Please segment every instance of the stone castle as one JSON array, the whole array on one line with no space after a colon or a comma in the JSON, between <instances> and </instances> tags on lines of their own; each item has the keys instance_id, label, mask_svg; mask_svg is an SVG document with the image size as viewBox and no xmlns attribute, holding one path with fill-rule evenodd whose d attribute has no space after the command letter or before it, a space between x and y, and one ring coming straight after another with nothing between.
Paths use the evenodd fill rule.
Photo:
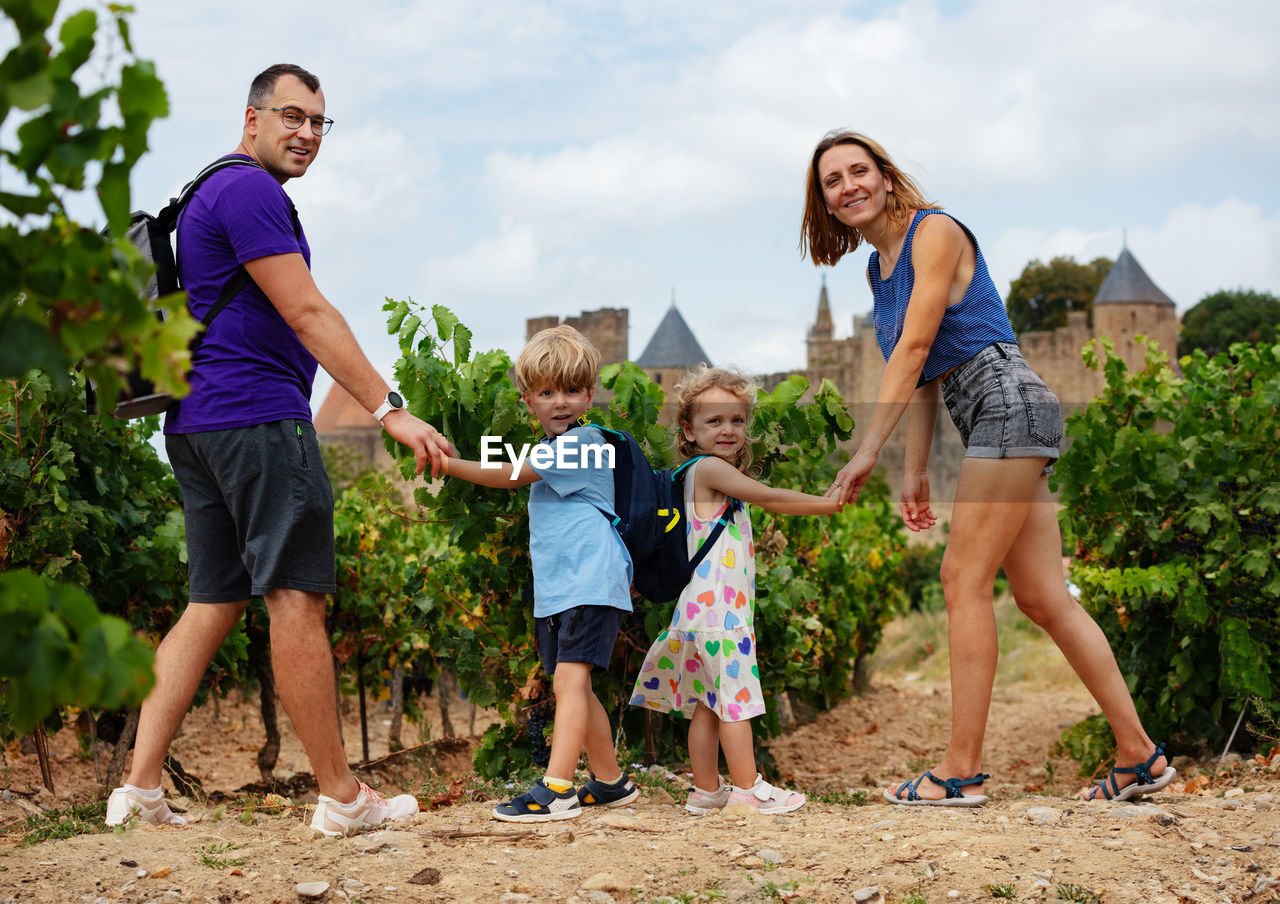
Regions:
<instances>
[{"instance_id":1,"label":"stone castle","mask_svg":"<svg viewBox=\"0 0 1280 904\"><path fill-rule=\"evenodd\" d=\"M1134 338L1143 334L1156 341L1174 363L1180 323L1174 302L1157 287L1126 247L1119 255L1094 300L1091 325L1087 312L1069 312L1067 326L1056 330L1025 332L1017 338L1025 357L1064 404L1064 412L1083 405L1103 387L1102 375L1087 368L1081 358L1081 349L1090 339L1109 337L1130 370L1143 366L1143 351ZM852 334L839 338L824 277L819 293L816 316L807 334L803 369L759 376L760 384L770 390L792 373L801 373L813 387L825 378L832 381L850 407L857 424L866 423L878 396L884 365L869 314L853 317ZM659 385L668 390L696 363L712 363L673 302L636 362ZM370 464L387 460L378 426L343 389L335 384L316 416L315 427L322 443L342 443ZM526 321L526 339L543 329L563 323L574 326L598 347L604 364L629 360L629 311L624 308L603 308L566 317L540 316ZM935 499L950 499L963 455L962 444L944 409L940 406L929 473ZM905 431L901 422L879 459L894 490L901 471ZM669 402L662 413L669 421L672 407ZM598 392L597 403L608 401Z\"/></svg>"}]
</instances>

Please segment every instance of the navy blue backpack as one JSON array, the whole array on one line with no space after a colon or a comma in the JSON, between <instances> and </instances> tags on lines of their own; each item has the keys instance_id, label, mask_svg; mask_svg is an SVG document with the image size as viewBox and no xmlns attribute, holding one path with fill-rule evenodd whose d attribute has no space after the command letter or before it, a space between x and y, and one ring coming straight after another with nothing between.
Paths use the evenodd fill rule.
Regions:
<instances>
[{"instance_id":1,"label":"navy blue backpack","mask_svg":"<svg viewBox=\"0 0 1280 904\"><path fill-rule=\"evenodd\" d=\"M629 551L633 562L633 582L635 591L653 603L673 602L689 582L695 569L707 555L727 525L732 522L742 503L734 499L691 560L687 552L686 529L683 524L684 478L687 468L704 455L696 457L675 468L654 469L631 433L591 424L599 430L614 451L615 515L602 511L610 520Z\"/></svg>"}]
</instances>

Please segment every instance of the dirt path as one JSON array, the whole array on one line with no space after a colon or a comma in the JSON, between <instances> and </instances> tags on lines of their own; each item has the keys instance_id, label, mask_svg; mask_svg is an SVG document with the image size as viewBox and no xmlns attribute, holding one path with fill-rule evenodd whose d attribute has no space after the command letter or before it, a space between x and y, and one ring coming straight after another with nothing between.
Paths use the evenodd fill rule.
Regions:
<instances>
[{"instance_id":1,"label":"dirt path","mask_svg":"<svg viewBox=\"0 0 1280 904\"><path fill-rule=\"evenodd\" d=\"M1073 685L1043 686L1043 673L1000 685L986 743L991 804L976 811L895 807L879 800L882 786L935 764L946 741L946 688L907 671L772 744L771 752L786 782L811 793L838 794L842 803L813 802L791 817L688 816L663 786L679 791L686 777L644 777L645 794L637 804L543 827L511 826L490 819L491 802L463 801L383 830L343 839L314 838L302 805L273 813L184 802L192 825L184 829L135 828L19 846L20 832L0 835L0 902L293 902L299 883L325 882L332 902L547 902L598 904L611 902L784 901L940 904L1002 900L1170 904L1280 901L1280 754L1241 761L1132 806L1077 805L1069 793L1083 783L1072 763L1047 753L1065 726L1094 711L1083 692ZM261 742L251 707L224 705L218 720L207 707L192 714L175 749L185 767L225 793L257 778L252 756ZM55 772L64 799L18 795L26 808L93 798L93 767L75 756L75 738L66 730L54 738ZM10 751L0 785L20 792L38 785L35 758ZM19 826L27 811L16 802L0 804L0 828ZM447 774L463 767L466 752L447 747L435 763ZM284 777L306 766L291 738L281 759ZM422 791L420 771L389 780L384 790ZM1184 776L1204 771L1184 760L1175 760ZM359 735L347 721L347 745L358 750Z\"/></svg>"}]
</instances>

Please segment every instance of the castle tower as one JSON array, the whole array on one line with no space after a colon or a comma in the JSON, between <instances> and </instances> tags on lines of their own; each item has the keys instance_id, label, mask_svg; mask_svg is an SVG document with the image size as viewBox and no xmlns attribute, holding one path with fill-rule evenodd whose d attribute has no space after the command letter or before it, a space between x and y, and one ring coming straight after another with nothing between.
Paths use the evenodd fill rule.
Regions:
<instances>
[{"instance_id":1,"label":"castle tower","mask_svg":"<svg viewBox=\"0 0 1280 904\"><path fill-rule=\"evenodd\" d=\"M1118 355L1122 357L1130 371L1144 367L1144 358L1141 348L1133 341L1136 335L1145 335L1155 341L1168 356L1171 364L1176 364L1176 352L1179 326L1175 303L1155 285L1126 246L1118 257L1095 297L1093 305L1093 327L1095 336L1110 338Z\"/></svg>"},{"instance_id":2,"label":"castle tower","mask_svg":"<svg viewBox=\"0 0 1280 904\"><path fill-rule=\"evenodd\" d=\"M668 396L662 412L662 420L667 423L674 412L674 401L671 392L673 386L683 378L689 368L701 363L711 364L709 359L673 302L636 363L656 383L661 387Z\"/></svg>"},{"instance_id":3,"label":"castle tower","mask_svg":"<svg viewBox=\"0 0 1280 904\"><path fill-rule=\"evenodd\" d=\"M810 370L834 364L836 355L834 336L834 324L831 312L825 274L824 272L819 295L817 316L813 325L808 332L806 368Z\"/></svg>"}]
</instances>

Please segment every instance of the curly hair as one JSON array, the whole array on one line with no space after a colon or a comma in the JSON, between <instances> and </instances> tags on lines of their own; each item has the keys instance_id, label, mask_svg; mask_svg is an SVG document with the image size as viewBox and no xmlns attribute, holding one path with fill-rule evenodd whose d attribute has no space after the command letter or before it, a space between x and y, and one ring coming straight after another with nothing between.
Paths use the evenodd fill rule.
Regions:
<instances>
[{"instance_id":1,"label":"curly hair","mask_svg":"<svg viewBox=\"0 0 1280 904\"><path fill-rule=\"evenodd\" d=\"M675 385L674 389L677 406L675 449L682 462L702 454L685 435L684 426L691 423L694 406L698 397L707 390L714 388L725 390L743 401L746 406L748 420L753 412L760 387L757 382L739 371L720 368L712 368L702 364L687 373L685 379ZM749 437L730 462L735 468L744 473L749 473L753 458Z\"/></svg>"}]
</instances>

